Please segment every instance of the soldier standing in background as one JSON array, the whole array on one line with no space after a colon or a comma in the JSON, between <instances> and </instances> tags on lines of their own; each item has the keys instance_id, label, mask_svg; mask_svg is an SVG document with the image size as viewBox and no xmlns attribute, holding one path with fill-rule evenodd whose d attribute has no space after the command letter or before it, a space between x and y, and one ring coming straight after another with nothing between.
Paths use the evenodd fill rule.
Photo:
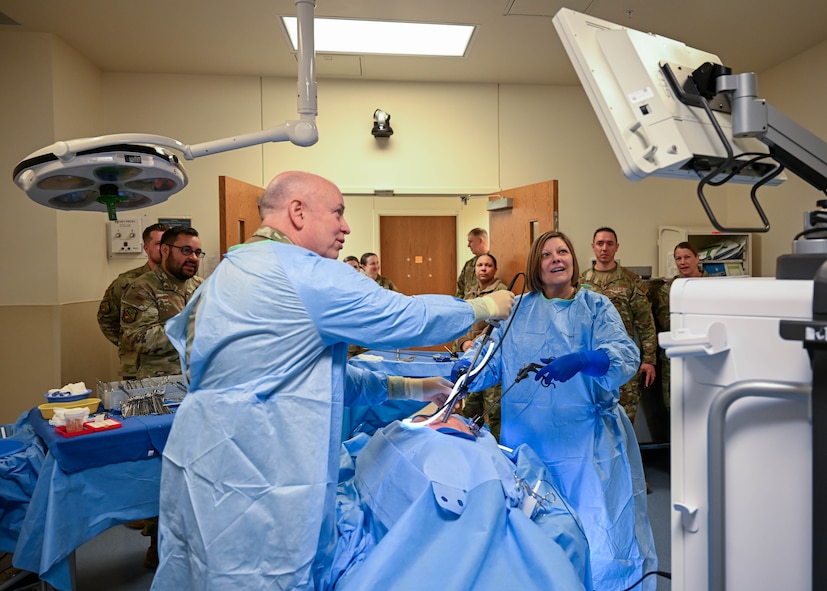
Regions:
<instances>
[{"instance_id":1,"label":"soldier standing in background","mask_svg":"<svg viewBox=\"0 0 827 591\"><path fill-rule=\"evenodd\" d=\"M659 332L670 332L670 309L669 298L672 285L675 279L682 278L690 278L709 277L708 273L700 268L700 258L697 248L689 242L681 242L673 248L673 254L679 274L665 281L657 291L655 299L655 313L657 325ZM661 378L664 404L667 410L671 408L671 377L670 362L663 349L660 349L661 363Z\"/></svg>"},{"instance_id":2,"label":"soldier standing in background","mask_svg":"<svg viewBox=\"0 0 827 591\"><path fill-rule=\"evenodd\" d=\"M142 232L143 249L147 256L147 262L143 265L120 274L108 287L100 303L97 318L99 326L104 336L111 342L117 346L120 361L119 374L123 380L135 379L137 373L136 360L137 353L128 347L126 343L122 338L121 315L121 301L123 294L132 282L140 276L161 264L161 258L160 247L162 235L169 228L166 224L157 223L149 226Z\"/></svg>"},{"instance_id":3,"label":"soldier standing in background","mask_svg":"<svg viewBox=\"0 0 827 591\"><path fill-rule=\"evenodd\" d=\"M657 335L653 316L651 303L647 294L647 289L640 276L618 264L615 260L615 255L619 248L616 232L607 226L596 230L593 238L592 247L596 259L593 266L581 274L580 279L584 286L607 296L617 308L629 336L639 344L641 360L640 368L637 374L620 389L620 403L624 408L629 419L633 424L640 398L639 389L641 376L643 386L648 387L653 384L656 376Z\"/></svg>"},{"instance_id":4,"label":"soldier standing in background","mask_svg":"<svg viewBox=\"0 0 827 591\"><path fill-rule=\"evenodd\" d=\"M140 378L181 374L181 368L179 356L167 337L165 330L166 321L181 311L203 279L197 276L200 260L206 255L201 249L201 242L195 229L177 225L163 233L160 246L161 262L151 271L134 280L125 292L121 302L122 338L135 353L137 366L136 376ZM155 569L158 565L157 538L158 518L145 519L142 534L150 538L150 544L144 560L144 567Z\"/></svg>"},{"instance_id":5,"label":"soldier standing in background","mask_svg":"<svg viewBox=\"0 0 827 591\"><path fill-rule=\"evenodd\" d=\"M163 234L160 248L163 262L154 269L135 280L124 293L121 304L121 324L123 328L123 337L137 354L137 378L179 374L181 370L179 356L169 341L165 331L165 322L183 309L195 290L204 281L197 274L201 258L205 256L196 229L177 225Z\"/></svg>"},{"instance_id":6,"label":"soldier standing in background","mask_svg":"<svg viewBox=\"0 0 827 591\"><path fill-rule=\"evenodd\" d=\"M488 425L492 435L499 441L501 418L501 410L499 404L502 395L500 383L480 391L471 391L463 401L462 410L463 416L473 419L480 415ZM477 282L476 286L468 293L464 299L468 300L483 296L501 290L509 289L497 276L497 261L491 253L486 253L478 256L475 270ZM484 332L489 325L485 320L473 324L467 333L454 341L451 349L457 353L462 354L473 346L475 339ZM483 415L487 410L488 416Z\"/></svg>"},{"instance_id":7,"label":"soldier standing in background","mask_svg":"<svg viewBox=\"0 0 827 591\"><path fill-rule=\"evenodd\" d=\"M359 261L365 275L376 281L381 287L397 292L399 291L396 287L393 281L381 275L381 268L378 256L374 253L368 252L363 254Z\"/></svg>"},{"instance_id":8,"label":"soldier standing in background","mask_svg":"<svg viewBox=\"0 0 827 591\"><path fill-rule=\"evenodd\" d=\"M457 290L456 297L463 299L475 289L478 289L478 284L475 272L475 268L478 256L487 253L489 249L489 239L487 230L480 228L474 228L468 233L467 240L467 244L474 256L465 263L457 279Z\"/></svg>"}]
</instances>

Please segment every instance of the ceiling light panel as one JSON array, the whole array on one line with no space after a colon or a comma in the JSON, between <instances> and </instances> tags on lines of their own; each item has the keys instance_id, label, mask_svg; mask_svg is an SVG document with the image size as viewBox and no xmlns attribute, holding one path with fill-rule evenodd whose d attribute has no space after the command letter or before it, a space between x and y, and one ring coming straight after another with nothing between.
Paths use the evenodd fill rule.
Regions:
<instances>
[{"instance_id":1,"label":"ceiling light panel","mask_svg":"<svg viewBox=\"0 0 827 591\"><path fill-rule=\"evenodd\" d=\"M317 52L330 53L404 55L460 57L464 56L476 27L471 25L438 24L386 21L373 21L346 19L316 18L315 23L315 46ZM297 45L296 18L283 16L282 21L295 51Z\"/></svg>"}]
</instances>

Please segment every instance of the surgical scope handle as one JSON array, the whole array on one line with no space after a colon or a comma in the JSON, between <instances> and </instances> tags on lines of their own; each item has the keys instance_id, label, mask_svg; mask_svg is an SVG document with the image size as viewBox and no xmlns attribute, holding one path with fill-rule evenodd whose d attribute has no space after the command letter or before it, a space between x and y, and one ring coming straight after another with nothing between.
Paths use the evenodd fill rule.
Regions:
<instances>
[{"instance_id":1,"label":"surgical scope handle","mask_svg":"<svg viewBox=\"0 0 827 591\"><path fill-rule=\"evenodd\" d=\"M494 328L499 325L499 322L489 322L482 334L482 340L480 345L469 366L467 373L470 374L471 370L475 365L482 351L487 343ZM442 421L446 422L452 413L457 401L465 397L468 391L468 386L472 376L466 374L466 378L461 386L457 396L451 402L444 416ZM512 291L517 279L523 273L517 273L512 279L507 288L509 292Z\"/></svg>"}]
</instances>

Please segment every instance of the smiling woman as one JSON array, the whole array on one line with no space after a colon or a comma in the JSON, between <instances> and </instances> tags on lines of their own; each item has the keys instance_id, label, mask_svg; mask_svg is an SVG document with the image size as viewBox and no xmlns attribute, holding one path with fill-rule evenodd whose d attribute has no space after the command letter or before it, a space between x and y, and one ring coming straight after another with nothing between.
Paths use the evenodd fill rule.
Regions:
<instances>
[{"instance_id":1,"label":"smiling woman","mask_svg":"<svg viewBox=\"0 0 827 591\"><path fill-rule=\"evenodd\" d=\"M500 382L509 389L501 401L501 445L513 448L524 442L538 453L559 489L577 511L588 539L592 571L592 587L617 589L631 587L646 571L655 570L657 561L646 506L646 493L640 454L631 422L619 404L619 389L637 370L640 358L638 349L625 330L619 314L608 298L580 286L576 255L568 236L558 232L546 232L534 241L525 267L530 292L521 297L508 322L493 331L491 339L501 345L475 379L475 385L482 388ZM527 363L539 361L542 365L534 380L515 381ZM479 345L475 345L464 354L460 362L473 359Z\"/></svg>"}]
</instances>

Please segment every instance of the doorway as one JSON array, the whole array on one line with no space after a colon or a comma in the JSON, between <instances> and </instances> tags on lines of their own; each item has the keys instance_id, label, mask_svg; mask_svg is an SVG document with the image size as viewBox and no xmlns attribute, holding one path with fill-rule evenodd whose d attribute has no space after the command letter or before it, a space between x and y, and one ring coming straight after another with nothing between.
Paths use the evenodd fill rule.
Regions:
<instances>
[{"instance_id":1,"label":"doorway","mask_svg":"<svg viewBox=\"0 0 827 591\"><path fill-rule=\"evenodd\" d=\"M409 295L432 293L454 295L456 291L456 273L457 265L456 242L456 227L457 221L455 216L391 216L381 215L380 220L380 259L382 275L392 280L400 292Z\"/></svg>"}]
</instances>

